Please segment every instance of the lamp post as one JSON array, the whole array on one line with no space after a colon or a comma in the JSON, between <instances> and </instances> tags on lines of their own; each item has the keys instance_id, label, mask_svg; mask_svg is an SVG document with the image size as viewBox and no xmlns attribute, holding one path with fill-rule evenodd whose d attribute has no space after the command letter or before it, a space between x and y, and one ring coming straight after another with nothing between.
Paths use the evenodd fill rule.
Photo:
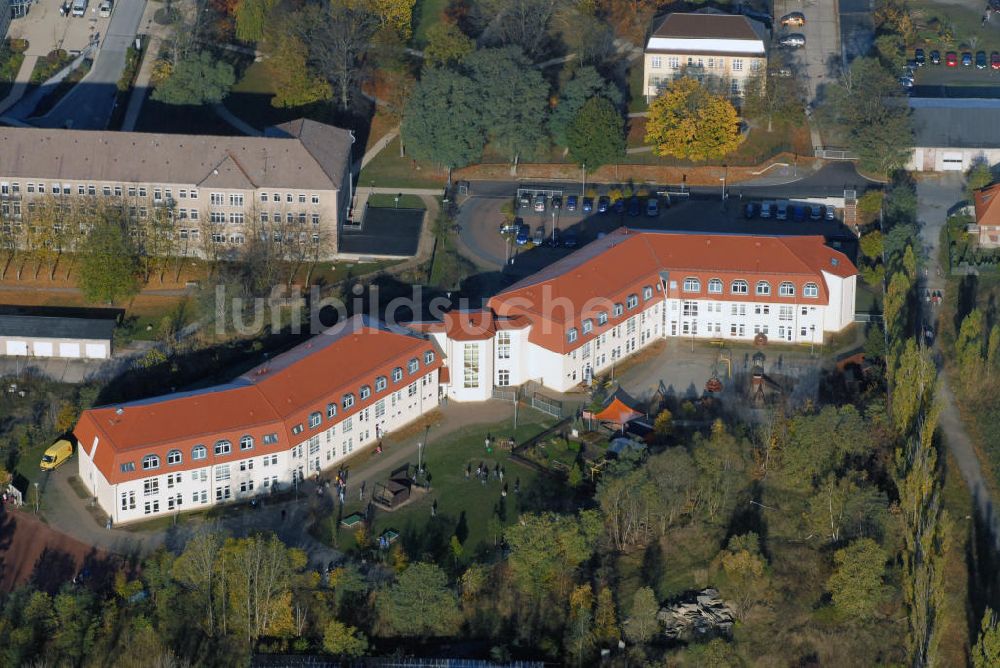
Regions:
<instances>
[{"instance_id":1,"label":"lamp post","mask_svg":"<svg viewBox=\"0 0 1000 668\"><path fill-rule=\"evenodd\" d=\"M726 193L726 184L728 173L728 165L724 163L723 165L724 171L724 175L719 179L722 183L722 201L725 201L727 196Z\"/></svg>"},{"instance_id":2,"label":"lamp post","mask_svg":"<svg viewBox=\"0 0 1000 668\"><path fill-rule=\"evenodd\" d=\"M582 199L585 195L586 187L586 166L584 163L582 166L582 181L581 194L580 196Z\"/></svg>"},{"instance_id":3,"label":"lamp post","mask_svg":"<svg viewBox=\"0 0 1000 668\"><path fill-rule=\"evenodd\" d=\"M422 470L422 454L423 442L418 440L418 465L417 470L419 474Z\"/></svg>"},{"instance_id":4,"label":"lamp post","mask_svg":"<svg viewBox=\"0 0 1000 668\"><path fill-rule=\"evenodd\" d=\"M40 496L39 487L39 482L35 480L34 484L35 492L35 512L36 516L38 513Z\"/></svg>"},{"instance_id":5,"label":"lamp post","mask_svg":"<svg viewBox=\"0 0 1000 668\"><path fill-rule=\"evenodd\" d=\"M811 358L814 354L814 345L815 341L814 336L815 326L814 324L810 326L810 340L811 352L810 351Z\"/></svg>"}]
</instances>

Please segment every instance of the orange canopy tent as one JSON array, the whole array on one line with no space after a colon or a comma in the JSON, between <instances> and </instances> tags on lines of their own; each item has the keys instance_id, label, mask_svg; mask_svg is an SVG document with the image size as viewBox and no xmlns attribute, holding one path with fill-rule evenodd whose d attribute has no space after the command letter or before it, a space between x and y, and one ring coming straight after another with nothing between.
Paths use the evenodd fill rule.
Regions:
<instances>
[{"instance_id":1,"label":"orange canopy tent","mask_svg":"<svg viewBox=\"0 0 1000 668\"><path fill-rule=\"evenodd\" d=\"M601 422L610 423L621 429L630 421L638 417L642 417L644 413L634 408L637 402L619 387L609 398L603 409L588 416Z\"/></svg>"}]
</instances>

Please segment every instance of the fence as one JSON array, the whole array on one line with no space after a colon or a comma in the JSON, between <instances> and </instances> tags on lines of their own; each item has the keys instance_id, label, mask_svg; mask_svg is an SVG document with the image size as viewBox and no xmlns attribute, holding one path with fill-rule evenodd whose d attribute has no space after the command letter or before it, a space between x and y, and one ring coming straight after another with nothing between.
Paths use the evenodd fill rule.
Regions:
<instances>
[{"instance_id":1,"label":"fence","mask_svg":"<svg viewBox=\"0 0 1000 668\"><path fill-rule=\"evenodd\" d=\"M836 149L821 147L814 147L814 157L829 160L858 160L858 155L855 153L845 149Z\"/></svg>"},{"instance_id":2,"label":"fence","mask_svg":"<svg viewBox=\"0 0 1000 668\"><path fill-rule=\"evenodd\" d=\"M517 388L513 388L507 387L508 388L494 386L492 393L492 398L505 401L512 402L516 400L518 396Z\"/></svg>"},{"instance_id":3,"label":"fence","mask_svg":"<svg viewBox=\"0 0 1000 668\"><path fill-rule=\"evenodd\" d=\"M562 417L562 402L545 396L538 392L532 392L530 400L531 407L550 415L558 419Z\"/></svg>"}]
</instances>

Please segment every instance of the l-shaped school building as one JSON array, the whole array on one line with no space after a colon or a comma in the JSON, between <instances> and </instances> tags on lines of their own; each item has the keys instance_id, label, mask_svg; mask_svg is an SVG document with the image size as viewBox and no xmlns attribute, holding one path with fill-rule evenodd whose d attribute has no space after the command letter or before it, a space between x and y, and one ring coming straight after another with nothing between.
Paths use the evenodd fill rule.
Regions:
<instances>
[{"instance_id":1,"label":"l-shaped school building","mask_svg":"<svg viewBox=\"0 0 1000 668\"><path fill-rule=\"evenodd\" d=\"M84 411L76 428L81 480L116 524L241 499L287 487L304 477L340 464L346 458L434 409L442 397L461 402L490 400L494 388L534 381L557 392L570 391L656 340L671 337L749 341L761 336L788 343L822 343L826 334L840 331L854 320L856 269L844 254L827 246L821 236L782 237L637 231L621 228L492 297L482 309L449 311L440 320L397 327L358 315L223 385Z\"/></svg>"}]
</instances>

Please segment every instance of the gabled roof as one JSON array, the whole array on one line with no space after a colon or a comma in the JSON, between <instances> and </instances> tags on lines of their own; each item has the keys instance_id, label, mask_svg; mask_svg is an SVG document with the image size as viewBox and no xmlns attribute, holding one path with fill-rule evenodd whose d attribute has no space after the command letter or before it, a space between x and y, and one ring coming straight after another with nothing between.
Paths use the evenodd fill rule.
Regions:
<instances>
[{"instance_id":1,"label":"gabled roof","mask_svg":"<svg viewBox=\"0 0 1000 668\"><path fill-rule=\"evenodd\" d=\"M330 190L340 190L345 172L350 166L353 136L349 131L307 120L300 120L278 126L262 137L234 137L202 135L0 127L0 177L62 179L70 181L132 183L193 184L204 183L206 187L232 188L273 187Z\"/></svg>"},{"instance_id":2,"label":"gabled roof","mask_svg":"<svg viewBox=\"0 0 1000 668\"><path fill-rule=\"evenodd\" d=\"M999 182L973 192L974 198L976 222L981 226L1000 226L1000 205L997 200L1000 200L1000 182Z\"/></svg>"},{"instance_id":3,"label":"gabled roof","mask_svg":"<svg viewBox=\"0 0 1000 668\"><path fill-rule=\"evenodd\" d=\"M48 316L0 314L0 336L63 339L76 339L110 341L113 337L116 320L110 319L55 317Z\"/></svg>"},{"instance_id":4,"label":"gabled roof","mask_svg":"<svg viewBox=\"0 0 1000 668\"><path fill-rule=\"evenodd\" d=\"M764 56L766 51L764 40L752 21L744 16L710 12L668 14L650 36L646 46L646 52L687 53L709 55L733 55Z\"/></svg>"}]
</instances>

